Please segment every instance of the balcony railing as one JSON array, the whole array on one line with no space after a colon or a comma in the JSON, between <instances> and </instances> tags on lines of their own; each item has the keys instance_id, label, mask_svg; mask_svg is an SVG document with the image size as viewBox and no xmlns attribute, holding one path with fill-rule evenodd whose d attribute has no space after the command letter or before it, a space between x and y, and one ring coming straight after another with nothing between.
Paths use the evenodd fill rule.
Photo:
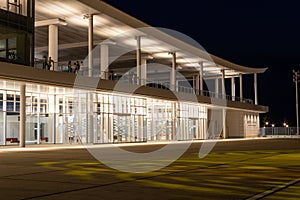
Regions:
<instances>
[{"instance_id":1,"label":"balcony railing","mask_svg":"<svg viewBox=\"0 0 300 200\"><path fill-rule=\"evenodd\" d=\"M101 79L119 81L126 83L138 85L143 85L156 88L168 90L173 90L177 92L184 93L194 94L198 95L203 96L230 101L240 102L249 104L253 104L253 100L245 98L241 98L236 96L226 95L205 90L198 90L191 87L181 86L172 86L167 82L156 80L147 79L147 80L143 79L139 79L134 75L123 75L111 72L102 71L95 69L89 71L87 67L83 67L81 66L78 72L70 71L66 65L57 65L57 71L68 73L75 73L82 76L90 76L91 73L93 77L98 77ZM39 60L35 62L35 68L43 69L43 62ZM49 70L53 70L52 66Z\"/></svg>"}]
</instances>

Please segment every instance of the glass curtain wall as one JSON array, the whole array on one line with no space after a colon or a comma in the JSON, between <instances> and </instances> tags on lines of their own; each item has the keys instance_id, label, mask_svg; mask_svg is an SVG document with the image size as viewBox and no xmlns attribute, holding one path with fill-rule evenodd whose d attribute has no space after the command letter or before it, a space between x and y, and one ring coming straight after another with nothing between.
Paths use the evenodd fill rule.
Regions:
<instances>
[{"instance_id":1,"label":"glass curtain wall","mask_svg":"<svg viewBox=\"0 0 300 200\"><path fill-rule=\"evenodd\" d=\"M179 128L178 140L182 140L201 139L205 139L206 132L207 126L207 109L206 107L194 104L184 103L180 103L179 105L178 118L178 124Z\"/></svg>"},{"instance_id":2,"label":"glass curtain wall","mask_svg":"<svg viewBox=\"0 0 300 200\"><path fill-rule=\"evenodd\" d=\"M33 66L34 52L34 0L0 0L0 61L15 63L21 64L29 66Z\"/></svg>"},{"instance_id":3,"label":"glass curtain wall","mask_svg":"<svg viewBox=\"0 0 300 200\"><path fill-rule=\"evenodd\" d=\"M53 114L49 114L49 108L52 107L52 103L49 100L54 96L52 95L32 93L27 93L26 96L26 142L29 143L38 143L36 144L45 143L54 143L53 132L53 128L52 123L53 125Z\"/></svg>"},{"instance_id":4,"label":"glass curtain wall","mask_svg":"<svg viewBox=\"0 0 300 200\"><path fill-rule=\"evenodd\" d=\"M33 0L0 0L0 9L1 9L18 14L25 16L30 16L31 14Z\"/></svg>"},{"instance_id":5,"label":"glass curtain wall","mask_svg":"<svg viewBox=\"0 0 300 200\"><path fill-rule=\"evenodd\" d=\"M147 139L151 141L162 140L169 140L176 139L175 130L176 126L177 128L175 117L176 113L174 108L177 104L174 102L164 100L152 99L148 98L147 105L148 105L147 122Z\"/></svg>"},{"instance_id":6,"label":"glass curtain wall","mask_svg":"<svg viewBox=\"0 0 300 200\"><path fill-rule=\"evenodd\" d=\"M96 137L95 137L94 143L109 143L132 142L141 142L146 140L144 128L145 130L146 103L146 99L126 96L107 94L97 94L97 100L95 104L96 109L96 121L94 121Z\"/></svg>"},{"instance_id":7,"label":"glass curtain wall","mask_svg":"<svg viewBox=\"0 0 300 200\"><path fill-rule=\"evenodd\" d=\"M84 91L75 93L72 89L60 88L46 86L32 85L28 84L26 95L26 143L30 144L53 143L117 143L178 140L205 139L207 127L207 108L198 104L182 103L171 101L146 97L134 96L128 96L124 94L116 94L101 92L88 92ZM19 140L20 122L20 99L19 84L3 80L0 84L1 88L11 88L0 90L0 144L18 144Z\"/></svg>"},{"instance_id":8,"label":"glass curtain wall","mask_svg":"<svg viewBox=\"0 0 300 200\"><path fill-rule=\"evenodd\" d=\"M0 90L0 143L1 145L10 144L18 144L19 140L19 121L20 99L20 94L18 91L8 90Z\"/></svg>"}]
</instances>

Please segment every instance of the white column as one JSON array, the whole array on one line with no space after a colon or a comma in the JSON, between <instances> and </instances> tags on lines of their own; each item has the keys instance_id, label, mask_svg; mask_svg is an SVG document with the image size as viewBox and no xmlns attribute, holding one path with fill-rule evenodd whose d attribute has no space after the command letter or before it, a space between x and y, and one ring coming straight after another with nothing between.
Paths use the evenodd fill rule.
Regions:
<instances>
[{"instance_id":1,"label":"white column","mask_svg":"<svg viewBox=\"0 0 300 200\"><path fill-rule=\"evenodd\" d=\"M257 73L255 73L254 76L254 87L255 101L255 105L258 105L258 93L257 88L258 90L257 85Z\"/></svg>"},{"instance_id":2,"label":"white column","mask_svg":"<svg viewBox=\"0 0 300 200\"><path fill-rule=\"evenodd\" d=\"M235 91L235 77L232 77L231 80L231 91L232 101L235 101L236 92Z\"/></svg>"},{"instance_id":3,"label":"white column","mask_svg":"<svg viewBox=\"0 0 300 200\"><path fill-rule=\"evenodd\" d=\"M140 83L141 77L141 61L142 63L141 54L141 36L137 36L136 38L137 42L137 46L136 53L137 59L136 57L137 63L136 62L137 67L137 82L138 86L141 82Z\"/></svg>"},{"instance_id":4,"label":"white column","mask_svg":"<svg viewBox=\"0 0 300 200\"><path fill-rule=\"evenodd\" d=\"M200 86L199 84L200 87L199 88L201 97L203 94L203 79L204 75L203 70L203 62L200 62L200 71L199 76L200 74L199 80L200 78L199 82L200 80Z\"/></svg>"},{"instance_id":5,"label":"white column","mask_svg":"<svg viewBox=\"0 0 300 200\"><path fill-rule=\"evenodd\" d=\"M219 80L217 77L215 80L215 96L218 97L219 93Z\"/></svg>"},{"instance_id":6,"label":"white column","mask_svg":"<svg viewBox=\"0 0 300 200\"><path fill-rule=\"evenodd\" d=\"M141 72L141 84L144 85L147 83L147 59L142 59Z\"/></svg>"},{"instance_id":7,"label":"white column","mask_svg":"<svg viewBox=\"0 0 300 200\"><path fill-rule=\"evenodd\" d=\"M55 144L56 142L56 117L57 119L56 112L57 103L56 99L57 99L55 94L52 98L53 109L53 113L52 128L52 143Z\"/></svg>"},{"instance_id":8,"label":"white column","mask_svg":"<svg viewBox=\"0 0 300 200\"><path fill-rule=\"evenodd\" d=\"M89 18L88 34L88 76L91 77L92 77L93 59L92 51L93 49L93 14L90 14L88 20Z\"/></svg>"},{"instance_id":9,"label":"white column","mask_svg":"<svg viewBox=\"0 0 300 200\"><path fill-rule=\"evenodd\" d=\"M224 108L223 107L222 111L223 125L222 123L223 131L223 139L226 139L227 138L226 123L226 109Z\"/></svg>"},{"instance_id":10,"label":"white column","mask_svg":"<svg viewBox=\"0 0 300 200\"><path fill-rule=\"evenodd\" d=\"M225 88L225 70L223 70L225 69L221 70L222 76L222 89L221 87L222 91L222 98L225 99L226 97L225 98L226 93Z\"/></svg>"},{"instance_id":11,"label":"white column","mask_svg":"<svg viewBox=\"0 0 300 200\"><path fill-rule=\"evenodd\" d=\"M101 59L100 62L101 68L100 66L101 75L101 79L105 79L108 80L109 78L109 73L108 75L109 71L109 46L106 44L101 44L100 48L101 53L100 58Z\"/></svg>"},{"instance_id":12,"label":"white column","mask_svg":"<svg viewBox=\"0 0 300 200\"><path fill-rule=\"evenodd\" d=\"M7 129L7 112L3 112L3 126L4 140L6 146ZM6 102L7 98L7 91L4 91L3 94L3 100L5 100ZM5 102L3 105L3 111L6 111L7 109L7 105ZM6 88L6 81L3 81L3 88Z\"/></svg>"},{"instance_id":13,"label":"white column","mask_svg":"<svg viewBox=\"0 0 300 200\"><path fill-rule=\"evenodd\" d=\"M36 126L37 130L37 144L40 144L41 139L40 134L40 127L41 129L40 122L40 112L38 112L37 115L37 128ZM38 94L37 101L37 110L40 111L40 94ZM40 87L38 84L38 92L40 92Z\"/></svg>"},{"instance_id":14,"label":"white column","mask_svg":"<svg viewBox=\"0 0 300 200\"><path fill-rule=\"evenodd\" d=\"M57 71L58 61L58 26L56 25L49 25L49 31L48 50L48 55L54 62L53 70L56 71Z\"/></svg>"},{"instance_id":15,"label":"white column","mask_svg":"<svg viewBox=\"0 0 300 200\"><path fill-rule=\"evenodd\" d=\"M196 90L196 94L201 94L199 93L200 87L199 85L200 81L200 75L196 75L195 78L195 85L194 89Z\"/></svg>"},{"instance_id":16,"label":"white column","mask_svg":"<svg viewBox=\"0 0 300 200\"><path fill-rule=\"evenodd\" d=\"M242 103L243 99L243 81L242 74L240 74L240 100Z\"/></svg>"},{"instance_id":17,"label":"white column","mask_svg":"<svg viewBox=\"0 0 300 200\"><path fill-rule=\"evenodd\" d=\"M86 95L87 105L86 103L87 120L87 127L86 132L87 130L86 139L86 143L93 143L94 134L94 130L93 109L93 94L91 93L87 93Z\"/></svg>"},{"instance_id":18,"label":"white column","mask_svg":"<svg viewBox=\"0 0 300 200\"><path fill-rule=\"evenodd\" d=\"M172 54L172 67L170 77L170 88L172 91L176 91L176 53L174 52L170 53Z\"/></svg>"},{"instance_id":19,"label":"white column","mask_svg":"<svg viewBox=\"0 0 300 200\"><path fill-rule=\"evenodd\" d=\"M25 147L25 143L26 137L25 139L26 123L26 85L24 84L23 83L20 87L20 130L19 134L20 140L19 146L21 147Z\"/></svg>"}]
</instances>

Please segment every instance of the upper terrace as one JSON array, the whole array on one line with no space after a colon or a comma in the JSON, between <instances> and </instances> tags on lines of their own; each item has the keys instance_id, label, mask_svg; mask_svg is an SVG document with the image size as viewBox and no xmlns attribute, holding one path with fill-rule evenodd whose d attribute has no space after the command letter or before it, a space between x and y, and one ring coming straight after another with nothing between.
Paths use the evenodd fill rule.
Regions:
<instances>
[{"instance_id":1,"label":"upper terrace","mask_svg":"<svg viewBox=\"0 0 300 200\"><path fill-rule=\"evenodd\" d=\"M251 68L232 63L206 52L194 40L173 31L154 28L99 0L72 0L58 1L36 0L35 7L35 68L41 68L43 56L51 57L54 62L53 71L66 71L68 61L84 61L78 74L85 76L96 77L108 80L116 80L121 79L126 82L141 85L149 85L162 88L182 92L194 93L204 96L210 96L235 101L258 104L257 85L257 74L265 72L266 68ZM254 101L244 98L243 75L253 74ZM225 92L225 84L230 83L231 93ZM190 82L192 89L184 83L184 79ZM240 86L236 88L237 82Z\"/></svg>"}]
</instances>

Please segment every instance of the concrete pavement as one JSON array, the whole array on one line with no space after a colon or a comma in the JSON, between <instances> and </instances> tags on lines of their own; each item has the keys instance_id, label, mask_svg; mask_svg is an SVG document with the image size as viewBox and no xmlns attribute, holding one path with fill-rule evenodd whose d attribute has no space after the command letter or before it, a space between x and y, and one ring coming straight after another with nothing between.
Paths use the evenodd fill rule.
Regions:
<instances>
[{"instance_id":1,"label":"concrete pavement","mask_svg":"<svg viewBox=\"0 0 300 200\"><path fill-rule=\"evenodd\" d=\"M208 156L199 160L198 153L202 142L194 142L183 156L175 162L160 170L147 173L126 173L109 168L97 160L82 145L57 145L27 146L26 150L13 147L1 147L0 152L1 163L0 168L0 191L2 199L157 199L262 199L294 199L299 196L300 168L300 139L261 139L257 140L245 140L219 141ZM124 149L134 152L148 152L160 148L166 144L156 144L138 145L134 144L128 145L119 145ZM106 145L99 145L100 149Z\"/></svg>"}]
</instances>

